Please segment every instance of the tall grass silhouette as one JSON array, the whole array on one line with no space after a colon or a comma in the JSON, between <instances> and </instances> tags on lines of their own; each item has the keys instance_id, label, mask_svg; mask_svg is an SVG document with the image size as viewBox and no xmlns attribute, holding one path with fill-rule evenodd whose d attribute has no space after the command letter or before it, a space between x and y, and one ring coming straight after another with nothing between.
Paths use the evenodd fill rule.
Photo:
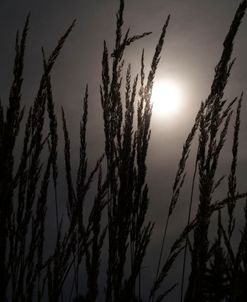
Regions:
<instances>
[{"instance_id":1,"label":"tall grass silhouette","mask_svg":"<svg viewBox=\"0 0 247 302\"><path fill-rule=\"evenodd\" d=\"M43 71L36 96L31 107L27 109L22 102L22 89L25 51L29 24L29 15L26 20L21 36L17 32L13 76L7 109L0 103L0 301L87 301L92 302L100 299L108 302L135 301L169 301L169 292L177 290L180 294L180 301L192 302L215 301L245 301L247 296L246 288L247 276L247 203L244 208L245 218L237 248L232 247L232 239L236 231L236 208L241 207L247 196L246 192L238 193L237 167L242 103L244 99L243 94L228 102L223 96L234 63L232 59L233 43L246 10L247 0L240 3L224 42L222 55L215 69L215 74L208 98L201 104L192 127L185 141L175 177L168 213L164 213L165 221L163 237L149 296L142 297L140 276L146 253L151 241L155 221L148 221L147 216L150 201L148 184L146 178L148 168L146 161L151 133L152 104L151 99L153 85L170 19L169 15L163 27L152 58L149 72L145 75L145 53L143 49L140 61L140 72L134 76L130 64L124 74L125 50L136 42L152 33L148 32L131 36L129 30L123 34L124 12L124 1L120 0L117 14L114 50L110 51L105 40L103 47L100 94L104 127L105 142L101 157L97 160L92 170L88 170L87 149L88 94L88 86L83 99L79 143L79 159L75 176L71 164L71 147L69 129L65 110L61 108L61 117L57 116L53 98L52 71L57 58L75 25L75 20L59 40L55 48L47 58L43 49ZM179 201L187 170L187 164L193 141L197 146L196 159L189 198L187 224L168 250L166 240L170 225L170 219ZM215 191L225 181L225 177L215 177L233 116L235 116L232 149L232 159L227 180L227 190L220 200L215 198ZM52 235L55 242L48 252L47 245L48 214L54 201L56 231ZM170 271L178 257L182 257L181 278L167 287L166 281ZM59 141L58 120L62 122L65 171L61 171L57 161ZM59 174L65 174L67 194L65 200L59 200L58 193L60 187ZM101 262L103 255L107 255L107 263L105 284L100 284L99 275L102 270ZM213 239L208 235L213 214L217 214L217 236ZM94 198L89 209L84 210L90 188L94 188ZM15 151L18 138L22 138L22 152L17 160ZM194 218L191 213L192 203L198 208ZM99 291L104 286L104 297L99 297ZM20 126L25 123L24 132L20 131ZM191 269L185 272L190 260ZM64 202L66 211L61 213ZM221 218L228 217L227 223Z\"/></svg>"}]
</instances>

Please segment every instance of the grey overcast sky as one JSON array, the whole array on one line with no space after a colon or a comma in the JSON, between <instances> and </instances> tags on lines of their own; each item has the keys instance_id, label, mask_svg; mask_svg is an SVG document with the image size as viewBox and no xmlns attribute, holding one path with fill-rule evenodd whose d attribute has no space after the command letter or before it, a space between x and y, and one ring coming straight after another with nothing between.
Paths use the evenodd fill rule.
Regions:
<instances>
[{"instance_id":1,"label":"grey overcast sky","mask_svg":"<svg viewBox=\"0 0 247 302\"><path fill-rule=\"evenodd\" d=\"M190 128L201 101L207 97L213 77L214 68L221 55L223 41L240 0L126 0L125 11L125 29L130 28L132 35L152 30L153 34L135 43L127 52L126 63L132 63L134 73L138 72L140 67L140 55L143 48L146 52L146 63L147 69L163 24L168 14L172 15L156 79L168 77L178 83L182 83L184 104L183 111L171 123L153 116L152 133L148 157L148 178L151 202L149 216L157 222L152 243L147 256L144 281L148 284L153 273L153 259L157 259L157 250L161 236L161 230L166 213L176 168L185 138ZM90 161L94 161L103 151L103 131L99 92L103 39L111 47L114 40L115 24L115 16L118 6L118 0L66 0L0 0L0 95L2 102L6 102L12 77L15 35L18 28L21 30L27 14L31 11L31 20L27 46L23 101L30 104L37 89L42 69L41 47L43 46L47 54L52 50L59 38L76 17L76 26L66 42L52 75L55 102L59 113L60 106L64 106L68 118L69 128L72 135L72 150L78 150L79 121L81 112L81 101L86 84L89 83L89 120L88 147ZM247 44L247 18L245 17L235 41L234 55L237 59L226 92L226 98L232 99L243 91L247 94L247 66L246 62ZM238 171L240 190L244 188L247 163L246 146L247 131L246 106L246 98L244 98L242 117L239 165ZM190 183L189 176L185 188L184 198L177 209L172 222L170 234L171 239L178 233L186 216L182 215L187 208L188 198L186 194ZM221 161L220 172L227 173L231 152L228 144ZM77 152L72 160L76 161Z\"/></svg>"}]
</instances>

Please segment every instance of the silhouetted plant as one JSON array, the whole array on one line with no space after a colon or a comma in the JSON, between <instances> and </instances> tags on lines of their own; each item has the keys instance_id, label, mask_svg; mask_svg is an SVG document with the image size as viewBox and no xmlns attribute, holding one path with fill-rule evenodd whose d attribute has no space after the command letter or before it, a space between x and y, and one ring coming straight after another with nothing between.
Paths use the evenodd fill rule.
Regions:
<instances>
[{"instance_id":1,"label":"silhouetted plant","mask_svg":"<svg viewBox=\"0 0 247 302\"><path fill-rule=\"evenodd\" d=\"M43 70L37 94L26 118L24 133L19 132L26 112L21 102L25 49L29 23L28 15L20 40L17 32L13 78L6 112L0 101L0 301L61 301L65 299L64 290L70 286L70 300L94 302L98 299L102 252L107 252L108 259L104 300L108 302L129 301L142 301L141 285L136 289L137 282L151 238L154 222L146 220L149 203L148 185L146 179L147 169L146 160L151 132L150 125L152 114L152 90L166 33L170 20L168 16L160 35L147 77L144 72L144 49L140 61L140 74L133 76L130 64L124 76L124 58L126 47L152 33L148 32L131 36L129 30L123 35L124 0L120 0L116 23L115 46L110 56L106 41L103 46L102 69L102 83L100 89L105 138L104 153L96 162L94 167L89 172L87 156L88 86L86 86L79 131L80 151L75 175L71 160L71 147L69 129L63 108L61 117L64 140L64 157L67 194L64 200L58 200L59 180L58 176L61 172L57 160L59 147L58 124L52 89L52 70L64 44L74 26L75 20L61 38L48 58L42 48ZM245 220L237 250L232 247L231 239L235 231L235 209L246 194L237 192L237 166L241 110L244 94L228 103L224 98L224 91L234 63L232 59L233 42L247 7L247 1L241 1L224 43L222 56L215 70L215 75L208 98L202 103L184 145L173 185L169 208L166 219L157 268L148 299L156 302L163 301L170 292L177 288L177 282L163 289L168 273L183 250L184 256L180 301L246 301L247 262L247 208L245 204ZM193 142L198 137L196 160L189 203L187 224L171 246L165 261L163 255L166 248L166 239L170 219L179 201L187 170L187 162ZM224 176L216 179L217 170L236 102L237 104L233 138L232 159L228 180L228 191L220 200L214 201L214 193L224 180ZM54 240L50 253L47 252L47 214L50 208L47 200L55 202L56 232L52 235ZM184 298L183 294L187 248L190 252L191 266L187 291ZM217 238L212 240L208 234L212 214L218 212ZM198 207L196 216L192 218L191 213L196 177L199 184ZM18 136L23 136L21 155L18 163L14 155ZM222 222L221 217L226 209L228 217L227 227ZM93 200L87 196L91 187L95 187ZM48 190L52 183L54 191L53 197ZM63 214L60 208L65 201L66 210ZM49 128L44 127L47 119ZM86 202L90 206L85 210Z\"/></svg>"}]
</instances>

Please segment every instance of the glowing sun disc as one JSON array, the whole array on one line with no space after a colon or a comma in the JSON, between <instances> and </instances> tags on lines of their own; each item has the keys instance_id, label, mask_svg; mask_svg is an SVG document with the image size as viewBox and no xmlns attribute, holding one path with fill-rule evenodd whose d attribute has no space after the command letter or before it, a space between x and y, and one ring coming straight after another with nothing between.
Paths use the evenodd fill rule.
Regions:
<instances>
[{"instance_id":1,"label":"glowing sun disc","mask_svg":"<svg viewBox=\"0 0 247 302\"><path fill-rule=\"evenodd\" d=\"M153 88L152 97L151 99L153 104L153 113L168 117L173 117L181 110L181 106L182 92L180 88L175 82L166 80L167 81L160 81L155 83Z\"/></svg>"}]
</instances>

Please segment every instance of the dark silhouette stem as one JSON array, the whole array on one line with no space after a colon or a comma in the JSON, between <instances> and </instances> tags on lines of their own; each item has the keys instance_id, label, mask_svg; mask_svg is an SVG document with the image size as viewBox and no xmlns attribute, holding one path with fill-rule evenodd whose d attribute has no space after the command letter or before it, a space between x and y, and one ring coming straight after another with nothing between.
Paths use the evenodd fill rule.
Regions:
<instances>
[{"instance_id":1,"label":"dark silhouette stem","mask_svg":"<svg viewBox=\"0 0 247 302\"><path fill-rule=\"evenodd\" d=\"M187 223L187 228L190 222L191 217L191 213L193 198L194 193L195 179L197 171L197 164L198 160L196 155L196 160L195 165L193 177L191 189L190 201L189 208L188 218ZM185 247L184 251L182 275L181 286L181 291L180 302L184 301L183 300L184 283L184 279L186 266L187 250L188 240L188 236L187 234L186 239Z\"/></svg>"}]
</instances>

